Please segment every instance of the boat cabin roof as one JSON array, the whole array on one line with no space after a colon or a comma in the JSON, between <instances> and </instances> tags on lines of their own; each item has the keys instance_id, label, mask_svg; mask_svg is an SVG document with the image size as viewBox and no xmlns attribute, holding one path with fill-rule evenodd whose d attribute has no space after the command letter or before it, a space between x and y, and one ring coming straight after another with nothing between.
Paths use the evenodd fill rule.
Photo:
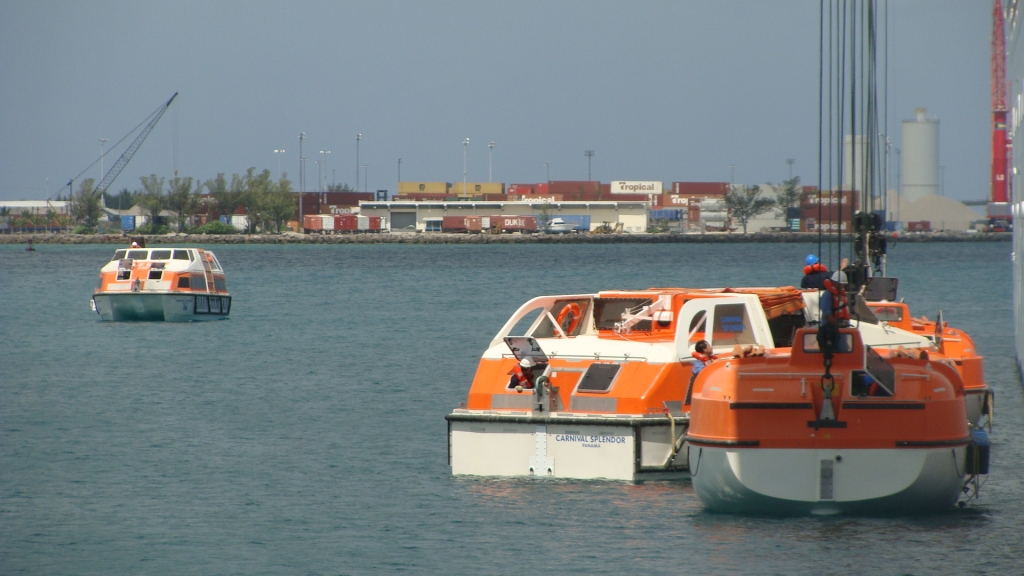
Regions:
<instances>
[{"instance_id":1,"label":"boat cabin roof","mask_svg":"<svg viewBox=\"0 0 1024 576\"><path fill-rule=\"evenodd\" d=\"M189 262L202 261L205 255L209 257L211 268L218 271L222 270L220 263L212 252L196 248L132 248L116 250L110 261L115 262L128 259L138 262L147 261L161 262L174 261L185 261Z\"/></svg>"}]
</instances>

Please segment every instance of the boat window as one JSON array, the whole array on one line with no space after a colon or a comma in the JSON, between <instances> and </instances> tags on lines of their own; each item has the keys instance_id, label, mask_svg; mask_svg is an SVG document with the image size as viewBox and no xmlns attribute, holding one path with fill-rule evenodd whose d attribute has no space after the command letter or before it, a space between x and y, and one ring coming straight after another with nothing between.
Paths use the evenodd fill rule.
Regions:
<instances>
[{"instance_id":1,"label":"boat window","mask_svg":"<svg viewBox=\"0 0 1024 576\"><path fill-rule=\"evenodd\" d=\"M803 351L806 353L820 353L821 351L817 341L817 332L804 333L803 342ZM841 336L838 348L837 353L848 353L852 352L853 346L853 338L852 334L844 333Z\"/></svg>"},{"instance_id":2,"label":"boat window","mask_svg":"<svg viewBox=\"0 0 1024 576\"><path fill-rule=\"evenodd\" d=\"M148 279L153 280L158 280L162 279L162 270L156 269L151 269L148 276Z\"/></svg>"},{"instance_id":3,"label":"boat window","mask_svg":"<svg viewBox=\"0 0 1024 576\"><path fill-rule=\"evenodd\" d=\"M620 368L619 364L596 363L589 366L577 385L576 392L600 393L609 391L617 376Z\"/></svg>"},{"instance_id":4,"label":"boat window","mask_svg":"<svg viewBox=\"0 0 1024 576\"><path fill-rule=\"evenodd\" d=\"M704 339L706 328L707 311L705 310L700 311L692 318L688 332L689 336L689 341L694 342Z\"/></svg>"},{"instance_id":5,"label":"boat window","mask_svg":"<svg viewBox=\"0 0 1024 576\"><path fill-rule=\"evenodd\" d=\"M510 330L508 334L511 336L527 336L531 334L526 333L540 315L545 309L543 307L539 307L530 311L521 318Z\"/></svg>"},{"instance_id":6,"label":"boat window","mask_svg":"<svg viewBox=\"0 0 1024 576\"><path fill-rule=\"evenodd\" d=\"M876 318L881 321L892 322L900 322L904 319L902 306L892 305L872 305L870 308Z\"/></svg>"},{"instance_id":7,"label":"boat window","mask_svg":"<svg viewBox=\"0 0 1024 576\"><path fill-rule=\"evenodd\" d=\"M803 314L783 314L767 320L776 347L789 347L792 345L796 330L806 325L806 320Z\"/></svg>"},{"instance_id":8,"label":"boat window","mask_svg":"<svg viewBox=\"0 0 1024 576\"><path fill-rule=\"evenodd\" d=\"M191 287L194 289L203 290L207 290L207 285L205 275L201 273L196 274L191 274Z\"/></svg>"},{"instance_id":9,"label":"boat window","mask_svg":"<svg viewBox=\"0 0 1024 576\"><path fill-rule=\"evenodd\" d=\"M148 250L129 250L127 257L134 260L146 260L148 255Z\"/></svg>"},{"instance_id":10,"label":"boat window","mask_svg":"<svg viewBox=\"0 0 1024 576\"><path fill-rule=\"evenodd\" d=\"M212 253L207 253L211 255L212 268L216 271L222 271L223 269L216 256Z\"/></svg>"},{"instance_id":11,"label":"boat window","mask_svg":"<svg viewBox=\"0 0 1024 576\"><path fill-rule=\"evenodd\" d=\"M584 327L582 320L576 323L575 327L570 333L569 329L573 321L571 317L572 315L571 305L574 304L579 308L579 318L585 318L589 304L589 299L582 299L580 300L560 300L555 302L550 309L551 316L557 320L558 317L566 307L570 307L563 318L561 325L563 331L568 336L575 336L581 333ZM531 335L536 338L547 338L561 336L555 329L550 319L546 313L541 323Z\"/></svg>"},{"instance_id":12,"label":"boat window","mask_svg":"<svg viewBox=\"0 0 1024 576\"><path fill-rule=\"evenodd\" d=\"M127 252L127 250L116 250L111 260L113 261L116 260L124 259Z\"/></svg>"},{"instance_id":13,"label":"boat window","mask_svg":"<svg viewBox=\"0 0 1024 576\"><path fill-rule=\"evenodd\" d=\"M193 260L188 250L173 250L173 259L178 260Z\"/></svg>"},{"instance_id":14,"label":"boat window","mask_svg":"<svg viewBox=\"0 0 1024 576\"><path fill-rule=\"evenodd\" d=\"M892 397L894 394L868 372L859 370L854 370L851 374L851 395L857 397Z\"/></svg>"},{"instance_id":15,"label":"boat window","mask_svg":"<svg viewBox=\"0 0 1024 576\"><path fill-rule=\"evenodd\" d=\"M190 277L186 275L187 276L179 276L178 279L177 288L182 288L186 289L190 288Z\"/></svg>"},{"instance_id":16,"label":"boat window","mask_svg":"<svg viewBox=\"0 0 1024 576\"><path fill-rule=\"evenodd\" d=\"M226 282L224 278L215 277L214 282L215 290L219 292L227 292L226 286Z\"/></svg>"},{"instance_id":17,"label":"boat window","mask_svg":"<svg viewBox=\"0 0 1024 576\"><path fill-rule=\"evenodd\" d=\"M153 260L167 260L171 259L171 250L154 250L151 252L150 259Z\"/></svg>"},{"instance_id":18,"label":"boat window","mask_svg":"<svg viewBox=\"0 0 1024 576\"><path fill-rule=\"evenodd\" d=\"M720 304L715 306L714 314L712 342L713 346L755 344L756 342L745 304Z\"/></svg>"},{"instance_id":19,"label":"boat window","mask_svg":"<svg viewBox=\"0 0 1024 576\"><path fill-rule=\"evenodd\" d=\"M643 298L595 298L594 303L594 316L597 330L613 330L615 323L622 321L623 313L631 309L639 310L643 306L652 304L652 300ZM651 330L651 320L643 320L632 327L632 330L637 331Z\"/></svg>"}]
</instances>

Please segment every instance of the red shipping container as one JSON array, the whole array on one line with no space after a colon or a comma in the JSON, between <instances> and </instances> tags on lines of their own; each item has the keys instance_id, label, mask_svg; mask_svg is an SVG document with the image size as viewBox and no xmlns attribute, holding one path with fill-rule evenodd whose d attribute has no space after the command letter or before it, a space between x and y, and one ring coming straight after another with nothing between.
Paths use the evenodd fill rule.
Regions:
<instances>
[{"instance_id":1,"label":"red shipping container","mask_svg":"<svg viewBox=\"0 0 1024 576\"><path fill-rule=\"evenodd\" d=\"M538 230L536 216L510 216L504 215L499 217L501 224L501 230L511 232L519 231L526 233Z\"/></svg>"},{"instance_id":2,"label":"red shipping container","mask_svg":"<svg viewBox=\"0 0 1024 576\"><path fill-rule=\"evenodd\" d=\"M506 189L506 195L512 195L531 194L534 192L533 185L527 184L509 184Z\"/></svg>"},{"instance_id":3,"label":"red shipping container","mask_svg":"<svg viewBox=\"0 0 1024 576\"><path fill-rule=\"evenodd\" d=\"M370 230L375 231L380 231L382 228L382 222L381 217L377 216L369 216L369 226Z\"/></svg>"},{"instance_id":4,"label":"red shipping container","mask_svg":"<svg viewBox=\"0 0 1024 576\"><path fill-rule=\"evenodd\" d=\"M726 195L729 190L729 183L719 182L672 182L672 193L677 195L686 196L698 196L721 197Z\"/></svg>"},{"instance_id":5,"label":"red shipping container","mask_svg":"<svg viewBox=\"0 0 1024 576\"><path fill-rule=\"evenodd\" d=\"M536 185L535 184L533 193L540 195L547 195L551 193L550 187L548 183L540 183Z\"/></svg>"},{"instance_id":6,"label":"red shipping container","mask_svg":"<svg viewBox=\"0 0 1024 576\"><path fill-rule=\"evenodd\" d=\"M916 221L912 222L907 222L906 224L908 232L927 232L931 231L931 225L930 221Z\"/></svg>"},{"instance_id":7,"label":"red shipping container","mask_svg":"<svg viewBox=\"0 0 1024 576\"><path fill-rule=\"evenodd\" d=\"M322 218L318 215L306 215L303 219L303 224L304 230L320 231L323 230L323 222Z\"/></svg>"},{"instance_id":8,"label":"red shipping container","mask_svg":"<svg viewBox=\"0 0 1024 576\"><path fill-rule=\"evenodd\" d=\"M444 216L442 220L442 232L464 232L468 231L467 220L465 216Z\"/></svg>"},{"instance_id":9,"label":"red shipping container","mask_svg":"<svg viewBox=\"0 0 1024 576\"><path fill-rule=\"evenodd\" d=\"M484 194L483 197L484 201L495 201L499 202L508 200L509 196L502 194Z\"/></svg>"},{"instance_id":10,"label":"red shipping container","mask_svg":"<svg viewBox=\"0 0 1024 576\"><path fill-rule=\"evenodd\" d=\"M469 216L465 218L466 226L467 231L471 233L478 233L482 231L482 216Z\"/></svg>"},{"instance_id":11,"label":"red shipping container","mask_svg":"<svg viewBox=\"0 0 1024 576\"><path fill-rule=\"evenodd\" d=\"M357 216L350 214L343 214L339 215L335 215L335 231L352 232L357 229Z\"/></svg>"}]
</instances>

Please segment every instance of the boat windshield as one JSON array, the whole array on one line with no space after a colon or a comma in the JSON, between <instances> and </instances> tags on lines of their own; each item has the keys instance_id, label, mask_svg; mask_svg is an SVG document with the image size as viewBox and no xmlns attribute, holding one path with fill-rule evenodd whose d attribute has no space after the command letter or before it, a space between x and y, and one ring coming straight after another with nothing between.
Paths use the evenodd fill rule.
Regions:
<instances>
[{"instance_id":1,"label":"boat windshield","mask_svg":"<svg viewBox=\"0 0 1024 576\"><path fill-rule=\"evenodd\" d=\"M129 250L127 256L129 258L135 260L146 260L148 256L148 250Z\"/></svg>"},{"instance_id":2,"label":"boat windshield","mask_svg":"<svg viewBox=\"0 0 1024 576\"><path fill-rule=\"evenodd\" d=\"M173 250L173 259L178 260L192 260L193 258L189 250Z\"/></svg>"},{"instance_id":3,"label":"boat windshield","mask_svg":"<svg viewBox=\"0 0 1024 576\"><path fill-rule=\"evenodd\" d=\"M577 300L557 300L550 309L550 315L545 314L542 318L540 323L531 335L535 338L543 338L560 337L561 333L557 332L551 319L553 317L557 323L560 316L561 319L560 325L563 333L567 336L577 336L584 328L582 319L586 317L590 302L589 299L579 299Z\"/></svg>"},{"instance_id":4,"label":"boat windshield","mask_svg":"<svg viewBox=\"0 0 1024 576\"><path fill-rule=\"evenodd\" d=\"M171 259L171 250L153 250L150 255L150 260L167 260Z\"/></svg>"},{"instance_id":5,"label":"boat windshield","mask_svg":"<svg viewBox=\"0 0 1024 576\"><path fill-rule=\"evenodd\" d=\"M648 298L596 298L594 302L594 316L596 324L598 330L613 330L616 323L623 321L623 314L631 309L637 311L644 306L652 305L652 300ZM651 320L642 320L630 329L634 331L651 331Z\"/></svg>"},{"instance_id":6,"label":"boat windshield","mask_svg":"<svg viewBox=\"0 0 1024 576\"><path fill-rule=\"evenodd\" d=\"M120 260L124 258L127 252L127 250L116 250L111 260L112 261L116 261Z\"/></svg>"}]
</instances>

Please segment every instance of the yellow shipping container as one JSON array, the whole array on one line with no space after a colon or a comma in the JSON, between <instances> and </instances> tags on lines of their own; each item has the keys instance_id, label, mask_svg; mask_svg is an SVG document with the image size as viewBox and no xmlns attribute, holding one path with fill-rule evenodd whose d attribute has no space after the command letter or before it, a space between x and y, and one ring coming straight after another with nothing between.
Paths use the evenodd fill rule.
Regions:
<instances>
[{"instance_id":1,"label":"yellow shipping container","mask_svg":"<svg viewBox=\"0 0 1024 576\"><path fill-rule=\"evenodd\" d=\"M451 186L448 182L404 182L399 182L398 191L399 194L448 194Z\"/></svg>"},{"instance_id":2,"label":"yellow shipping container","mask_svg":"<svg viewBox=\"0 0 1024 576\"><path fill-rule=\"evenodd\" d=\"M451 193L460 196L480 196L486 194L504 194L504 185L501 183L492 183L486 182L482 183L476 182L468 182L466 186L468 193L464 191L462 182L456 182L452 184Z\"/></svg>"}]
</instances>

